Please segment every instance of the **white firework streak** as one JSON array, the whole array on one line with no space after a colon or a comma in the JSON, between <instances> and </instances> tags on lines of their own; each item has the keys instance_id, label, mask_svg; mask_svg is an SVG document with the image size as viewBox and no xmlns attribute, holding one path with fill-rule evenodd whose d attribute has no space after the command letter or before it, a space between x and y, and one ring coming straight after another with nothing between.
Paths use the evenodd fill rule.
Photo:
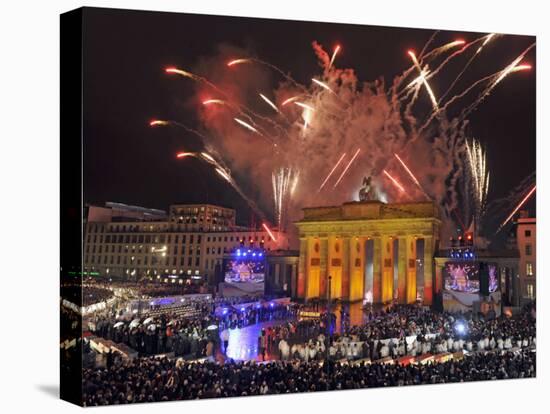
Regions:
<instances>
[{"instance_id":1,"label":"white firework streak","mask_svg":"<svg viewBox=\"0 0 550 414\"><path fill-rule=\"evenodd\" d=\"M291 168L283 167L272 173L272 180L274 203L275 220L280 231L285 225L286 214L288 209L288 204L297 186L299 178L299 172Z\"/></svg>"},{"instance_id":2,"label":"white firework streak","mask_svg":"<svg viewBox=\"0 0 550 414\"><path fill-rule=\"evenodd\" d=\"M470 172L472 178L473 186L472 192L474 196L475 216L476 221L479 222L485 211L488 191L489 187L490 175L487 169L487 153L483 149L478 141L474 139L471 144L466 140L466 146L468 157Z\"/></svg>"}]
</instances>

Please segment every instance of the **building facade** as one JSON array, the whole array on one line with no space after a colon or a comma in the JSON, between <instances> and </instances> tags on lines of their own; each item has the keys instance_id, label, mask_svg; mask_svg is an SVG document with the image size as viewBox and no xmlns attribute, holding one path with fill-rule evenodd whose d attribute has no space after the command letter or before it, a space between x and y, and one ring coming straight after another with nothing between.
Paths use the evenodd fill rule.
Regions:
<instances>
[{"instance_id":1,"label":"building facade","mask_svg":"<svg viewBox=\"0 0 550 414\"><path fill-rule=\"evenodd\" d=\"M300 244L300 255L296 297L306 299L327 297L328 276L332 277L330 297L353 301L366 298L374 303L387 303L395 299L400 303L411 303L420 298L424 304L431 304L434 293L441 290L441 280L434 279L433 264L434 253L438 248L441 223L436 205L432 202L388 204L379 201L348 202L340 206L312 208L303 209L303 219L296 223L299 230ZM419 238L423 241L422 261L424 265L423 275L417 275L417 249Z\"/></svg>"},{"instance_id":2,"label":"building facade","mask_svg":"<svg viewBox=\"0 0 550 414\"><path fill-rule=\"evenodd\" d=\"M265 293L269 295L281 296L296 297L298 273L299 252L292 250L275 250L268 253L266 260Z\"/></svg>"},{"instance_id":3,"label":"building facade","mask_svg":"<svg viewBox=\"0 0 550 414\"><path fill-rule=\"evenodd\" d=\"M519 289L522 302L536 299L536 218L530 217L527 211L521 211L519 217L516 222L516 233L517 247L519 251Z\"/></svg>"},{"instance_id":4,"label":"building facade","mask_svg":"<svg viewBox=\"0 0 550 414\"><path fill-rule=\"evenodd\" d=\"M184 231L194 231L205 232L216 231L223 232L235 229L235 210L233 209L207 204L176 204L170 206L169 215L169 221L180 226L178 228Z\"/></svg>"},{"instance_id":5,"label":"building facade","mask_svg":"<svg viewBox=\"0 0 550 414\"><path fill-rule=\"evenodd\" d=\"M258 245L269 251L287 247L288 241L286 234L274 231L272 237L264 230L249 229L235 225L235 210L206 204L204 205L179 205L171 206L168 218L161 220L144 220L119 216L110 219L107 214L100 220L87 219L84 240L84 271L98 273L102 276L133 280L139 280L145 277L161 279L171 275L180 275L206 282L212 281L215 275L216 267L221 264L223 254L239 246Z\"/></svg>"}]
</instances>

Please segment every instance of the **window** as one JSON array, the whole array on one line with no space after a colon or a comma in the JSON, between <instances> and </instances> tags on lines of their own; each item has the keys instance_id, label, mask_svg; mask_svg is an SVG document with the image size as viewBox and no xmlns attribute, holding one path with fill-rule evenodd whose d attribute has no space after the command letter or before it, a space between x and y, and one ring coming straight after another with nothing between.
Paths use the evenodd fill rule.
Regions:
<instances>
[{"instance_id":1,"label":"window","mask_svg":"<svg viewBox=\"0 0 550 414\"><path fill-rule=\"evenodd\" d=\"M533 264L531 262L527 262L526 265L526 275L529 276L533 276Z\"/></svg>"},{"instance_id":2,"label":"window","mask_svg":"<svg viewBox=\"0 0 550 414\"><path fill-rule=\"evenodd\" d=\"M527 296L531 299L535 298L534 297L534 285L531 283L530 283L526 285Z\"/></svg>"},{"instance_id":3,"label":"window","mask_svg":"<svg viewBox=\"0 0 550 414\"><path fill-rule=\"evenodd\" d=\"M525 253L527 256L531 256L532 254L532 248L531 244L526 244L525 249Z\"/></svg>"},{"instance_id":4,"label":"window","mask_svg":"<svg viewBox=\"0 0 550 414\"><path fill-rule=\"evenodd\" d=\"M531 230L525 230L524 234L526 238L527 237L531 237Z\"/></svg>"}]
</instances>

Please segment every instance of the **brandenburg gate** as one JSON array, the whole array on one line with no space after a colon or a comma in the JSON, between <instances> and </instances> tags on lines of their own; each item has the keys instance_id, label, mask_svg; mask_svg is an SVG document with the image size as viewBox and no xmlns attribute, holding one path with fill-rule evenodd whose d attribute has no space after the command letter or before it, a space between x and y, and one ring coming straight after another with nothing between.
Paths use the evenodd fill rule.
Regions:
<instances>
[{"instance_id":1,"label":"brandenburg gate","mask_svg":"<svg viewBox=\"0 0 550 414\"><path fill-rule=\"evenodd\" d=\"M399 303L415 302L419 291L424 304L431 305L435 285L436 291L442 282L434 280L433 263L434 252L439 243L440 221L437 206L431 202L420 202L387 204L380 201L345 202L342 206L303 208L303 219L295 223L299 229L300 251L298 278L296 285L296 297L306 299L327 297L328 276L331 276L331 297L354 301L363 300L367 292L371 291L373 303L388 303L396 297ZM417 276L417 241L423 239L423 275ZM372 286L367 286L367 274L372 276Z\"/></svg>"}]
</instances>

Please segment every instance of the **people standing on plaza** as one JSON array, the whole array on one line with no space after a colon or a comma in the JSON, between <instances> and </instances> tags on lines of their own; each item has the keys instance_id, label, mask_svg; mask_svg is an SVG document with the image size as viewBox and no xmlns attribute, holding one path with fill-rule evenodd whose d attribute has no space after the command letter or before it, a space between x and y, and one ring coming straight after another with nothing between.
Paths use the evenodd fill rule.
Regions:
<instances>
[{"instance_id":1,"label":"people standing on plaza","mask_svg":"<svg viewBox=\"0 0 550 414\"><path fill-rule=\"evenodd\" d=\"M259 356L261 356L263 362L264 360L265 362L265 358L267 347L267 337L265 329L262 329L259 336L258 340L259 350Z\"/></svg>"},{"instance_id":2,"label":"people standing on plaza","mask_svg":"<svg viewBox=\"0 0 550 414\"><path fill-rule=\"evenodd\" d=\"M227 328L221 331L221 337L223 345L223 350L226 356L227 354L227 352L229 343L230 333L228 329Z\"/></svg>"}]
</instances>

